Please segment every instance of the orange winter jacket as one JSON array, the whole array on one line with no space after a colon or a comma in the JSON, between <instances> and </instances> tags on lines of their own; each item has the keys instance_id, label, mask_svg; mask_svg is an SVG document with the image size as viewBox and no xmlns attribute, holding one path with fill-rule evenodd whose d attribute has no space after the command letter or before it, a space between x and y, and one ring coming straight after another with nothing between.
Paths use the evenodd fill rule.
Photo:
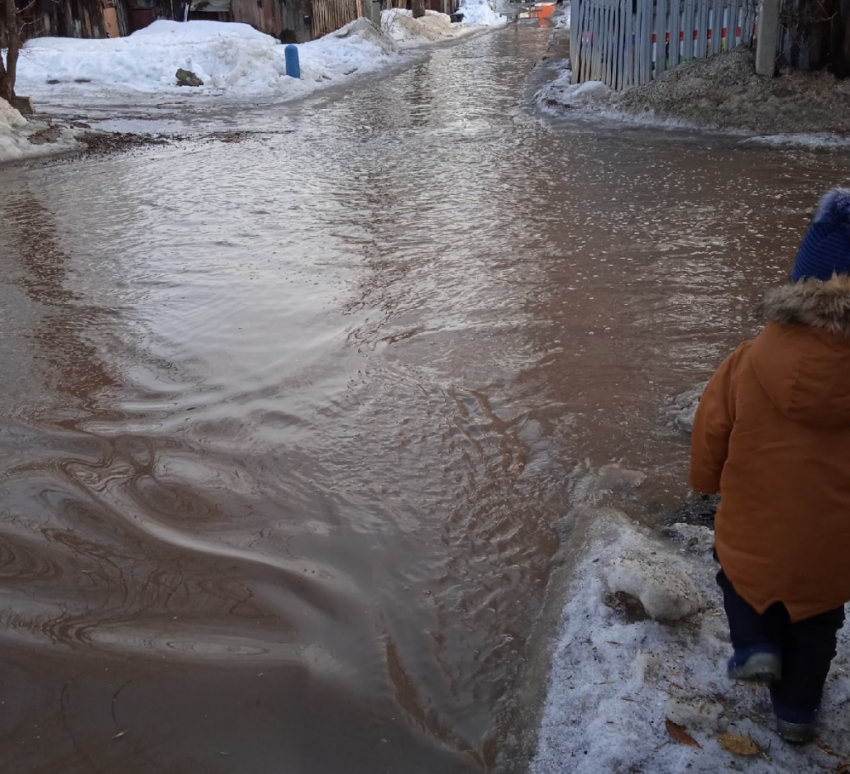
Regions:
<instances>
[{"instance_id":1,"label":"orange winter jacket","mask_svg":"<svg viewBox=\"0 0 850 774\"><path fill-rule=\"evenodd\" d=\"M839 607L850 601L850 277L840 276L826 282L811 279L770 292L761 308L769 322L758 337L741 345L718 369L700 401L693 428L690 475L691 486L702 492L722 494L716 518L716 548L722 567L738 593L760 613L776 602L783 602L794 622Z\"/></svg>"}]
</instances>

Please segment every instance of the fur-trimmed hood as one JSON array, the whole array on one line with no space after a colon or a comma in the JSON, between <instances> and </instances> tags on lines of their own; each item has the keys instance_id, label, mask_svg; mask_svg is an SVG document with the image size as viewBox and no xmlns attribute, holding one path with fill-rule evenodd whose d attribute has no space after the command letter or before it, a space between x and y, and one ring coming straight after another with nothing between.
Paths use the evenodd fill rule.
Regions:
<instances>
[{"instance_id":1,"label":"fur-trimmed hood","mask_svg":"<svg viewBox=\"0 0 850 774\"><path fill-rule=\"evenodd\" d=\"M751 345L749 359L758 381L773 404L782 414L796 422L814 426L844 426L850 423L850 277L842 275L825 282L814 279L787 285L770 292L761 304L761 311L768 324Z\"/></svg>"},{"instance_id":2,"label":"fur-trimmed hood","mask_svg":"<svg viewBox=\"0 0 850 774\"><path fill-rule=\"evenodd\" d=\"M829 281L811 279L783 286L770 291L764 298L759 307L760 317L767 322L777 322L784 325L800 325L823 330L850 339L850 275L834 275Z\"/></svg>"}]
</instances>

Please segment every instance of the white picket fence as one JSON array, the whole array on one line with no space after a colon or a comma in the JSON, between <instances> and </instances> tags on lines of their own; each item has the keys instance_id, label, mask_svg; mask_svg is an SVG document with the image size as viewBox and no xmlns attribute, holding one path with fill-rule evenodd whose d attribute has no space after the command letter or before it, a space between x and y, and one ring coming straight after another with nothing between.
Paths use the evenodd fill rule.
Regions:
<instances>
[{"instance_id":1,"label":"white picket fence","mask_svg":"<svg viewBox=\"0 0 850 774\"><path fill-rule=\"evenodd\" d=\"M661 73L691 59L707 57L752 41L756 20L757 0L572 0L570 54L573 84L599 79L616 90L647 83Z\"/></svg>"}]
</instances>

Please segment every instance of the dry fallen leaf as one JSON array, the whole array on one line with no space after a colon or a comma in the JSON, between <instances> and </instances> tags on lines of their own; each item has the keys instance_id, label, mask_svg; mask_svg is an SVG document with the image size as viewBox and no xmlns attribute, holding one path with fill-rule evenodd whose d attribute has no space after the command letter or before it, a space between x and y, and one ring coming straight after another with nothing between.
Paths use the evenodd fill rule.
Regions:
<instances>
[{"instance_id":1,"label":"dry fallen leaf","mask_svg":"<svg viewBox=\"0 0 850 774\"><path fill-rule=\"evenodd\" d=\"M718 737L718 742L723 749L736 755L747 756L753 756L760 755L763 751L762 746L751 738L731 733L725 733Z\"/></svg>"},{"instance_id":2,"label":"dry fallen leaf","mask_svg":"<svg viewBox=\"0 0 850 774\"><path fill-rule=\"evenodd\" d=\"M668 718L665 722L666 729L671 738L680 744L701 748L701 746L682 726L675 723Z\"/></svg>"}]
</instances>

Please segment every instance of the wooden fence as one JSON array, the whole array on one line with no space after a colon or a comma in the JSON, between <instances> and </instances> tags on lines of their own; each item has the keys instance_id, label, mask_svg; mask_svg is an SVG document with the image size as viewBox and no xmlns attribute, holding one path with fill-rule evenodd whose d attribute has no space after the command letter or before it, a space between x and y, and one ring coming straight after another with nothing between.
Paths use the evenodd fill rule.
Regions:
<instances>
[{"instance_id":1,"label":"wooden fence","mask_svg":"<svg viewBox=\"0 0 850 774\"><path fill-rule=\"evenodd\" d=\"M615 89L645 84L664 71L690 59L707 57L752 41L756 19L756 0L572 0L570 54L573 84L599 79Z\"/></svg>"},{"instance_id":2,"label":"wooden fence","mask_svg":"<svg viewBox=\"0 0 850 774\"><path fill-rule=\"evenodd\" d=\"M334 31L362 16L362 5L361 0L312 0L312 35L316 38Z\"/></svg>"}]
</instances>

